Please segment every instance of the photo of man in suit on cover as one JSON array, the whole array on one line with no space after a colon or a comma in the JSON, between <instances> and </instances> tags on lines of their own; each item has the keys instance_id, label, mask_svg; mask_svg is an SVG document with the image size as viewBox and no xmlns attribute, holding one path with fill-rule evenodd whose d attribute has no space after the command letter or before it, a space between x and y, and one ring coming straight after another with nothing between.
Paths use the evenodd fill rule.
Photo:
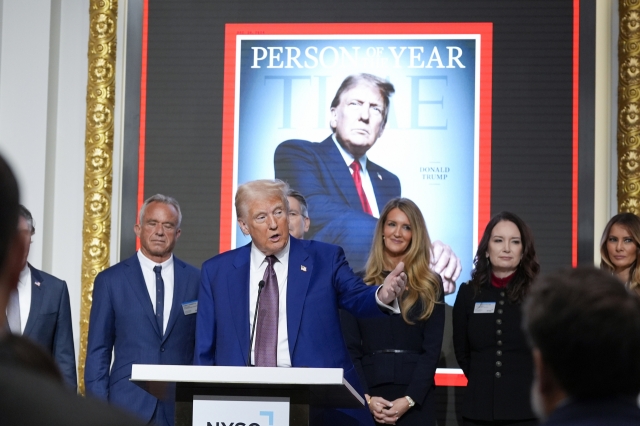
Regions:
<instances>
[{"instance_id":1,"label":"photo of man in suit on cover","mask_svg":"<svg viewBox=\"0 0 640 426\"><path fill-rule=\"evenodd\" d=\"M314 207L313 218L308 238L339 245L344 249L350 266L355 270L364 270L379 212L390 199L401 196L401 184L396 175L368 159L366 154L383 133L387 121L391 95L396 91L391 83L371 74L361 73L348 76L341 84L331 104L330 126L334 133L320 143L294 139L283 142L276 149L274 157L275 177L287 182L302 193ZM446 293L452 293L455 289L455 281L460 273L460 262L448 246L436 240L434 246L437 264L437 272L442 274Z\"/></svg>"}]
</instances>

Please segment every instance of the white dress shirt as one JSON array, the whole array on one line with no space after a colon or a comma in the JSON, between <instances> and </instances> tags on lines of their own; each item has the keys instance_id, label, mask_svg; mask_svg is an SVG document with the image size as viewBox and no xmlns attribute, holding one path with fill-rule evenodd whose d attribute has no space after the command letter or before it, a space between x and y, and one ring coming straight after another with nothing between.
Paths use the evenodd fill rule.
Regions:
<instances>
[{"instance_id":1,"label":"white dress shirt","mask_svg":"<svg viewBox=\"0 0 640 426\"><path fill-rule=\"evenodd\" d=\"M171 311L174 291L174 264L173 255L163 263L159 264L149 259L139 250L137 254L141 267L145 282L153 308L156 313L156 276L153 268L158 265L162 266L161 274L164 284L164 299L163 322L163 334L166 329Z\"/></svg>"},{"instance_id":2,"label":"white dress shirt","mask_svg":"<svg viewBox=\"0 0 640 426\"><path fill-rule=\"evenodd\" d=\"M286 302L288 271L288 263L290 247L288 241L283 250L275 255L279 262L274 262L274 270L276 274L278 282L279 298L278 338L277 351L277 361L276 365L279 367L291 367L291 362L288 343L287 318ZM264 274L268 264L266 260L266 256L252 243L250 258L250 265L249 320L250 330L253 330L253 323L259 286L259 282L264 279ZM255 364L254 352L256 339L254 335L251 351L251 364Z\"/></svg>"},{"instance_id":3,"label":"white dress shirt","mask_svg":"<svg viewBox=\"0 0 640 426\"><path fill-rule=\"evenodd\" d=\"M32 289L31 280L31 271L28 264L28 262L20 273L18 286L17 286L20 314L20 326L21 330L20 334L24 333L25 328L30 311Z\"/></svg>"},{"instance_id":4,"label":"white dress shirt","mask_svg":"<svg viewBox=\"0 0 640 426\"><path fill-rule=\"evenodd\" d=\"M366 154L358 159L362 169L360 170L362 186L370 206L374 218L379 218L379 210L370 176L366 167L367 159ZM354 170L350 166L355 159L352 155L341 146L336 139L335 134L333 134L332 138L343 158L353 177Z\"/></svg>"}]
</instances>

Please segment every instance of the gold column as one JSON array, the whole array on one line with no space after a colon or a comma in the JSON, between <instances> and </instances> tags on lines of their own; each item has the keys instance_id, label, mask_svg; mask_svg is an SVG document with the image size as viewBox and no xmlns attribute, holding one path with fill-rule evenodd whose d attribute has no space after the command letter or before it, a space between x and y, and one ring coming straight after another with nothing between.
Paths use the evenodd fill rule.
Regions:
<instances>
[{"instance_id":1,"label":"gold column","mask_svg":"<svg viewBox=\"0 0 640 426\"><path fill-rule=\"evenodd\" d=\"M117 4L117 0L91 0L88 53L88 72L85 149L84 206L83 229L83 248L81 290L80 348L78 367L79 390L84 395L84 370L86 357L88 329L94 279L98 273L109 266L109 251L110 241L112 180L113 130L115 79Z\"/></svg>"},{"instance_id":2,"label":"gold column","mask_svg":"<svg viewBox=\"0 0 640 426\"><path fill-rule=\"evenodd\" d=\"M618 99L618 126L617 135L618 169L617 191L618 207L618 212L631 212L640 215L640 0L619 0L619 10L620 28L618 48L619 68Z\"/></svg>"}]
</instances>

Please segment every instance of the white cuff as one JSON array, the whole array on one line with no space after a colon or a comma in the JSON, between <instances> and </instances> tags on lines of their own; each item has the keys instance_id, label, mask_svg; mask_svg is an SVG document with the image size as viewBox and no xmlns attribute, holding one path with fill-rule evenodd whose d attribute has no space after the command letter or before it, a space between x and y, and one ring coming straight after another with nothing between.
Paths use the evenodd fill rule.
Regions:
<instances>
[{"instance_id":1,"label":"white cuff","mask_svg":"<svg viewBox=\"0 0 640 426\"><path fill-rule=\"evenodd\" d=\"M378 296L378 292L382 286L378 286L378 288L376 291L375 296L377 305L381 308L385 310L389 313L398 314L400 314L399 304L397 298L393 300L391 304L389 305L382 303Z\"/></svg>"}]
</instances>

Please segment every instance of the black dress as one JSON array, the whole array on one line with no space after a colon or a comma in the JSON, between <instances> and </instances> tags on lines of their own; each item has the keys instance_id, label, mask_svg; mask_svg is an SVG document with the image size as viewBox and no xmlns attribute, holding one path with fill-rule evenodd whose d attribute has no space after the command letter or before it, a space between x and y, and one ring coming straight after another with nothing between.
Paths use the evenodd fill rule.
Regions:
<instances>
[{"instance_id":1,"label":"black dress","mask_svg":"<svg viewBox=\"0 0 640 426\"><path fill-rule=\"evenodd\" d=\"M488 284L481 287L477 294L470 283L461 285L453 308L453 336L456 358L468 381L461 415L467 419L495 422L494 424L518 424L522 421L531 420L532 424L537 424L530 404L530 392L533 379L533 364L531 352L521 327L522 320L521 304L510 303L506 295L506 289L500 289ZM493 312L478 313L476 306L480 302L488 303L485 307L495 304Z\"/></svg>"},{"instance_id":2,"label":"black dress","mask_svg":"<svg viewBox=\"0 0 640 426\"><path fill-rule=\"evenodd\" d=\"M430 317L424 321L416 321L414 325L407 324L400 315L391 315L380 318L356 318L347 312L341 310L342 329L347 346L366 393L372 396L379 396L391 401L408 395L417 403L398 420L397 425L403 426L416 425L424 426L435 425L436 416L435 405L435 389L434 376L440 355L445 320L444 293L441 287L440 296L440 303L436 304Z\"/></svg>"}]
</instances>

